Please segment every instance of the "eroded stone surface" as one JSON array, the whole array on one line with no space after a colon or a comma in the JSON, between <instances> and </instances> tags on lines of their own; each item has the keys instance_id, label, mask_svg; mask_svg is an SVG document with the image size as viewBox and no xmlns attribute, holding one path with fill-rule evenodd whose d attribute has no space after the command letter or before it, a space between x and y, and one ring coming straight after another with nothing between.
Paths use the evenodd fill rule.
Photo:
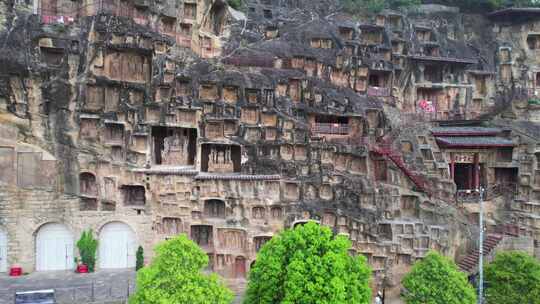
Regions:
<instances>
[{"instance_id":1,"label":"eroded stone surface","mask_svg":"<svg viewBox=\"0 0 540 304\"><path fill-rule=\"evenodd\" d=\"M210 254L210 269L229 279L239 293L258 249L279 230L313 219L351 237L354 254L365 254L374 270L376 288L387 287L389 297L398 297L400 277L431 248L461 261L476 243L478 206L471 190L481 185L487 189L486 213L488 234L504 235L504 248L520 247L538 255L540 221L538 137L540 133L537 94L540 83L537 49L540 45L540 16L532 12L523 21L511 21L513 11L488 16L470 15L439 6L427 6L410 13L386 11L379 15L353 18L339 12L335 1L247 1L246 14L233 10L223 0L203 1L54 1L10 1L0 4L0 171L0 228L7 236L7 265L20 264L27 271L35 270L39 252L35 241L41 227L48 223L63 223L76 240L83 229L91 228L103 238L102 248L116 242L106 239L120 222L128 225L133 239L126 241L126 264L101 256L98 267L114 265L133 266L135 247L141 244L149 261L156 242L184 232Z\"/></svg>"}]
</instances>

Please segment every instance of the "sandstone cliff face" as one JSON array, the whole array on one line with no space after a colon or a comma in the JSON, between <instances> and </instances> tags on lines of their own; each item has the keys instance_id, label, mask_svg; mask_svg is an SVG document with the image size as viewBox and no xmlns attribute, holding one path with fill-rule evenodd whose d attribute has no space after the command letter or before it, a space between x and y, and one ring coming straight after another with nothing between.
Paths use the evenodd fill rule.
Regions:
<instances>
[{"instance_id":1,"label":"sandstone cliff face","mask_svg":"<svg viewBox=\"0 0 540 304\"><path fill-rule=\"evenodd\" d=\"M540 160L538 148L540 68L537 53L540 48L540 15L529 11L520 21L511 23L513 11L485 16L463 14L452 8L428 6L407 13L388 11L381 14L352 17L342 13L334 1L247 1L244 13L231 9L225 1L115 0L37 0L0 2L0 232L7 236L5 266L17 263L29 271L53 267L39 257L54 249L38 244L41 229L54 224L76 240L84 229L92 228L101 239L100 268L134 266L134 249L141 244L150 259L154 244L178 233L186 233L210 254L210 268L227 278L243 280L261 245L278 231L312 219L350 237L354 244L352 253L366 255L375 272L375 284L399 294L399 280L413 262L433 249L460 260L475 246L478 208L470 189L486 188L487 232L510 238L527 238L527 249L539 255L540 226ZM111 255L109 245L116 240L111 227L124 231L125 248ZM67 258L74 255L69 240L62 243ZM74 267L69 259L60 268ZM461 264L468 271L475 265ZM125 256L118 262L114 254Z\"/></svg>"}]
</instances>

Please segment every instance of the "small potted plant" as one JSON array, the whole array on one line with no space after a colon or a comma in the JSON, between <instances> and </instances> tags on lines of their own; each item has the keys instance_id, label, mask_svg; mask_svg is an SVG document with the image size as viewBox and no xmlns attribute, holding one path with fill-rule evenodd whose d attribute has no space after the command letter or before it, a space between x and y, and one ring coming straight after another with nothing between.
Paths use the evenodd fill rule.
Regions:
<instances>
[{"instance_id":1,"label":"small potted plant","mask_svg":"<svg viewBox=\"0 0 540 304\"><path fill-rule=\"evenodd\" d=\"M84 273L93 272L95 268L96 257L96 253L98 242L93 236L93 230L83 231L80 240L76 244L78 248L80 256L80 267L81 268L77 267L78 272Z\"/></svg>"},{"instance_id":2,"label":"small potted plant","mask_svg":"<svg viewBox=\"0 0 540 304\"><path fill-rule=\"evenodd\" d=\"M88 273L88 266L82 262L82 261L79 257L75 257L75 262L77 266L76 267L76 272L79 273Z\"/></svg>"}]
</instances>

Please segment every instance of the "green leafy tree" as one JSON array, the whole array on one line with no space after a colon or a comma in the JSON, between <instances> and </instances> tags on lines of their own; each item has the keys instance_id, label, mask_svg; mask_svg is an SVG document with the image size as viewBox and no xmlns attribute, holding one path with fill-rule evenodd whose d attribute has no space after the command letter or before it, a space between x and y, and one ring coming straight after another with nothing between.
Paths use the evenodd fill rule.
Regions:
<instances>
[{"instance_id":1,"label":"green leafy tree","mask_svg":"<svg viewBox=\"0 0 540 304\"><path fill-rule=\"evenodd\" d=\"M157 245L155 249L156 255L151 264L137 271L137 290L129 300L129 304L175 304L179 303L202 304L223 304L230 303L233 297L232 292L221 282L216 274L206 275L200 272L208 263L208 256L192 241L182 234L174 238Z\"/></svg>"},{"instance_id":2,"label":"green leafy tree","mask_svg":"<svg viewBox=\"0 0 540 304\"><path fill-rule=\"evenodd\" d=\"M476 300L475 289L468 283L466 275L458 270L454 262L436 252L429 252L423 259L415 264L407 275L403 278L402 283L406 290L404 297L407 304L475 304Z\"/></svg>"},{"instance_id":3,"label":"green leafy tree","mask_svg":"<svg viewBox=\"0 0 540 304\"><path fill-rule=\"evenodd\" d=\"M312 222L299 226L294 229L286 230L275 236L262 247L257 256L256 262L250 271L247 291L244 303L251 304L282 303L286 304L299 303L356 303L361 304L370 302L371 291L368 285L371 273L364 256L352 257L348 252L351 244L347 237L341 236L334 237L332 231L328 228Z\"/></svg>"},{"instance_id":4,"label":"green leafy tree","mask_svg":"<svg viewBox=\"0 0 540 304\"><path fill-rule=\"evenodd\" d=\"M144 251L142 247L143 246L139 246L136 252L136 268L135 266L136 271L144 267Z\"/></svg>"},{"instance_id":5,"label":"green leafy tree","mask_svg":"<svg viewBox=\"0 0 540 304\"><path fill-rule=\"evenodd\" d=\"M82 263L86 265L89 272L93 272L95 269L96 257L96 253L98 244L98 240L93 237L93 231L91 229L82 232L80 239L76 243L81 259Z\"/></svg>"},{"instance_id":6,"label":"green leafy tree","mask_svg":"<svg viewBox=\"0 0 540 304\"><path fill-rule=\"evenodd\" d=\"M497 254L494 260L486 266L485 270L487 286L485 296L489 304L520 304L524 303L531 304L540 304L540 262L536 259L523 252L505 252Z\"/></svg>"}]
</instances>

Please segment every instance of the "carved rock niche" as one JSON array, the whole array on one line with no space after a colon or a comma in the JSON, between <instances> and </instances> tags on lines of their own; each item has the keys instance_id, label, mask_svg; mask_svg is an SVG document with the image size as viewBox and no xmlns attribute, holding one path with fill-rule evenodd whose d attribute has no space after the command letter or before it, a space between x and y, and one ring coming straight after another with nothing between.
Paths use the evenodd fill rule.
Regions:
<instances>
[{"instance_id":1,"label":"carved rock niche","mask_svg":"<svg viewBox=\"0 0 540 304\"><path fill-rule=\"evenodd\" d=\"M231 228L219 228L217 234L217 239L219 248L227 250L244 250L246 247L246 232L243 230Z\"/></svg>"},{"instance_id":2,"label":"carved rock niche","mask_svg":"<svg viewBox=\"0 0 540 304\"><path fill-rule=\"evenodd\" d=\"M299 198L299 189L297 184L295 183L285 183L285 189L284 198L290 200L298 200Z\"/></svg>"},{"instance_id":3,"label":"carved rock niche","mask_svg":"<svg viewBox=\"0 0 540 304\"><path fill-rule=\"evenodd\" d=\"M208 144L202 144L202 157L201 170L205 172L227 173L228 172L240 172L241 168L241 150L240 146L234 145Z\"/></svg>"},{"instance_id":4,"label":"carved rock niche","mask_svg":"<svg viewBox=\"0 0 540 304\"><path fill-rule=\"evenodd\" d=\"M192 89L190 83L191 82L187 79L177 79L176 82L176 96L180 97L184 97L191 96L192 94Z\"/></svg>"},{"instance_id":5,"label":"carved rock niche","mask_svg":"<svg viewBox=\"0 0 540 304\"><path fill-rule=\"evenodd\" d=\"M210 139L216 139L223 138L224 134L224 125L222 121L216 121L212 122L207 122L205 126L205 136Z\"/></svg>"},{"instance_id":6,"label":"carved rock niche","mask_svg":"<svg viewBox=\"0 0 540 304\"><path fill-rule=\"evenodd\" d=\"M336 224L336 216L334 213L330 212L326 212L323 214L322 223L322 224L330 227L334 227Z\"/></svg>"},{"instance_id":7,"label":"carved rock niche","mask_svg":"<svg viewBox=\"0 0 540 304\"><path fill-rule=\"evenodd\" d=\"M84 110L91 111L99 111L103 109L104 103L104 88L99 86L89 85L86 88L86 98L84 106Z\"/></svg>"},{"instance_id":8,"label":"carved rock niche","mask_svg":"<svg viewBox=\"0 0 540 304\"><path fill-rule=\"evenodd\" d=\"M292 146L288 145L282 145L280 148L280 154L283 160L292 160L294 156L294 149Z\"/></svg>"},{"instance_id":9,"label":"carved rock niche","mask_svg":"<svg viewBox=\"0 0 540 304\"><path fill-rule=\"evenodd\" d=\"M261 121L263 125L263 126L270 127L275 127L277 124L277 115L274 113L261 113Z\"/></svg>"},{"instance_id":10,"label":"carved rock niche","mask_svg":"<svg viewBox=\"0 0 540 304\"><path fill-rule=\"evenodd\" d=\"M238 97L238 87L234 86L225 86L223 89L223 99L226 103L234 105L235 104L236 104L239 98Z\"/></svg>"},{"instance_id":11,"label":"carved rock niche","mask_svg":"<svg viewBox=\"0 0 540 304\"><path fill-rule=\"evenodd\" d=\"M367 158L365 157L353 157L351 161L351 171L354 173L366 174L367 172Z\"/></svg>"},{"instance_id":12,"label":"carved rock niche","mask_svg":"<svg viewBox=\"0 0 540 304\"><path fill-rule=\"evenodd\" d=\"M340 170L342 171L347 170L348 156L349 155L341 154L334 154L334 160L335 168L336 170Z\"/></svg>"},{"instance_id":13,"label":"carved rock niche","mask_svg":"<svg viewBox=\"0 0 540 304\"><path fill-rule=\"evenodd\" d=\"M320 195L321 199L328 200L332 200L333 198L333 191L331 185L327 184L323 184L320 188Z\"/></svg>"},{"instance_id":14,"label":"carved rock niche","mask_svg":"<svg viewBox=\"0 0 540 304\"><path fill-rule=\"evenodd\" d=\"M246 124L253 124L253 125L258 123L258 108L242 107L241 112L241 121Z\"/></svg>"},{"instance_id":15,"label":"carved rock niche","mask_svg":"<svg viewBox=\"0 0 540 304\"><path fill-rule=\"evenodd\" d=\"M204 83L206 84L201 84L199 87L199 98L203 100L205 100L214 101L219 99L219 94L218 87L216 84L212 83Z\"/></svg>"},{"instance_id":16,"label":"carved rock niche","mask_svg":"<svg viewBox=\"0 0 540 304\"><path fill-rule=\"evenodd\" d=\"M304 188L304 198L307 200L314 200L318 198L317 190L314 185L306 185Z\"/></svg>"}]
</instances>

